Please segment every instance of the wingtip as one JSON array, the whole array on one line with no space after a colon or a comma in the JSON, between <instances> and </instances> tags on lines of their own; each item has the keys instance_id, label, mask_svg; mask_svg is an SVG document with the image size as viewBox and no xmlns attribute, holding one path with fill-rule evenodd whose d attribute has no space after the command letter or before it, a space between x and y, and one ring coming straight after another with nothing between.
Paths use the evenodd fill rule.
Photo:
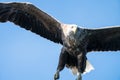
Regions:
<instances>
[{"instance_id":1,"label":"wingtip","mask_svg":"<svg viewBox=\"0 0 120 80\"><path fill-rule=\"evenodd\" d=\"M17 2L10 1L8 2L0 2L0 3L5 4L16 3L22 3L29 4L33 4L30 2L23 2L15 1Z\"/></svg>"}]
</instances>

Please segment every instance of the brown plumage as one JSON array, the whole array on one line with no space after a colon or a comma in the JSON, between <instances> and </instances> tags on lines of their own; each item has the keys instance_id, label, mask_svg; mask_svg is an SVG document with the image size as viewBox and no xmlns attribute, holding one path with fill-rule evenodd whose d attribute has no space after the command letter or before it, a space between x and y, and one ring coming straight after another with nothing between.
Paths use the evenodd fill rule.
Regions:
<instances>
[{"instance_id":1,"label":"brown plumage","mask_svg":"<svg viewBox=\"0 0 120 80\"><path fill-rule=\"evenodd\" d=\"M88 72L92 70L93 70L93 68L91 64L87 61L87 57L86 56L87 52L94 51L115 51L120 50L120 26L113 26L109 28L95 29L89 29L81 28L76 25L66 24L61 23L50 16L46 13L39 9L34 6L34 5L26 3L18 3L14 2L12 3L0 3L0 22L5 22L9 21L14 23L25 29L37 34L43 37L56 43L59 43L64 46L63 47L60 54L59 62L58 66L57 71L54 77L55 80L59 78L59 72L66 66L72 69L74 74L78 74L77 80L81 80L81 73Z\"/></svg>"},{"instance_id":2,"label":"brown plumage","mask_svg":"<svg viewBox=\"0 0 120 80\"><path fill-rule=\"evenodd\" d=\"M120 27L117 27L113 26L112 28L112 26L108 28L97 29L90 31L91 35L90 34L89 39L90 43L88 43L87 51L89 52L90 51L115 51L120 50Z\"/></svg>"},{"instance_id":3,"label":"brown plumage","mask_svg":"<svg viewBox=\"0 0 120 80\"><path fill-rule=\"evenodd\" d=\"M0 21L3 22L9 21L15 23L16 25L20 25L20 27L24 28L33 32L41 36L50 40L58 43L62 43L61 39L60 30L60 23L54 19L50 16L45 13L37 8L35 6L31 4L21 3L11 3L9 4L5 3L7 4L0 3Z\"/></svg>"}]
</instances>

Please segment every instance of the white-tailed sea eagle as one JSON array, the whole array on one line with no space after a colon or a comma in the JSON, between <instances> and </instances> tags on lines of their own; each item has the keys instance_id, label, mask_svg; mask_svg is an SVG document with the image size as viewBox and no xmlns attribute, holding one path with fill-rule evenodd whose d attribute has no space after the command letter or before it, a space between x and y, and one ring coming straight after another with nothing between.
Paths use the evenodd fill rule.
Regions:
<instances>
[{"instance_id":1,"label":"white-tailed sea eagle","mask_svg":"<svg viewBox=\"0 0 120 80\"><path fill-rule=\"evenodd\" d=\"M86 54L91 51L115 51L120 50L120 26L114 26L109 28L95 29L87 29L76 26L78 25L65 24L58 21L53 18L46 13L42 11L33 5L28 3L24 3L13 2L9 3L0 3L0 23L9 21L14 23L19 26L28 30L56 43L63 45L63 47L60 54L59 63L57 69L57 70L54 76L54 80L57 80L59 77L59 73L65 66L68 68L72 69L73 73L78 75L77 80L81 80L81 74L87 72L88 72L94 69L87 59Z\"/></svg>"}]
</instances>

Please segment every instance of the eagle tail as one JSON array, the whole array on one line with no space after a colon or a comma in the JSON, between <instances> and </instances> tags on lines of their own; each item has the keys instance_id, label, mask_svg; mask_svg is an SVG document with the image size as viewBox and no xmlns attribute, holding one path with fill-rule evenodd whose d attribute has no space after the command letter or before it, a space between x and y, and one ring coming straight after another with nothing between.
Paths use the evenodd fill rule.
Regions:
<instances>
[{"instance_id":1,"label":"eagle tail","mask_svg":"<svg viewBox=\"0 0 120 80\"><path fill-rule=\"evenodd\" d=\"M91 63L87 60L86 63L86 68L83 74L89 73L90 71L94 70L94 68Z\"/></svg>"},{"instance_id":2,"label":"eagle tail","mask_svg":"<svg viewBox=\"0 0 120 80\"><path fill-rule=\"evenodd\" d=\"M90 64L90 63L87 59L86 61L86 67L84 72L82 73L84 74L88 73L93 70L94 70L94 66L93 68L92 64ZM73 66L75 67L71 67L72 72L75 76L76 75L78 74L78 70L77 67Z\"/></svg>"}]
</instances>

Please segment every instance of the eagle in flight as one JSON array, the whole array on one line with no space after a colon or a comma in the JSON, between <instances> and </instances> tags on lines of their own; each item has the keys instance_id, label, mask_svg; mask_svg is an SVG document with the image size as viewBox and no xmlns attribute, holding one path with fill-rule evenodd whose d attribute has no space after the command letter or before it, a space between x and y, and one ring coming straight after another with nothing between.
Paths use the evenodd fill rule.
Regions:
<instances>
[{"instance_id":1,"label":"eagle in flight","mask_svg":"<svg viewBox=\"0 0 120 80\"><path fill-rule=\"evenodd\" d=\"M58 66L56 72L54 76L54 80L60 79L59 78L59 72L64 69L65 66L71 69L73 73L77 75L77 80L82 80L81 74L83 74L90 71L94 69L92 65L88 61L86 56L88 52L95 51L115 51L120 50L120 26L113 26L108 28L94 29L88 29L80 27L76 26L78 25L69 24L65 24L60 22L53 18L49 15L36 7L33 5L29 3L22 3L16 2L12 2L10 3L0 3L0 22L3 23L8 21L12 22L17 25L18 25L22 28L24 28L45 38L56 43L63 45L60 54Z\"/></svg>"}]
</instances>

